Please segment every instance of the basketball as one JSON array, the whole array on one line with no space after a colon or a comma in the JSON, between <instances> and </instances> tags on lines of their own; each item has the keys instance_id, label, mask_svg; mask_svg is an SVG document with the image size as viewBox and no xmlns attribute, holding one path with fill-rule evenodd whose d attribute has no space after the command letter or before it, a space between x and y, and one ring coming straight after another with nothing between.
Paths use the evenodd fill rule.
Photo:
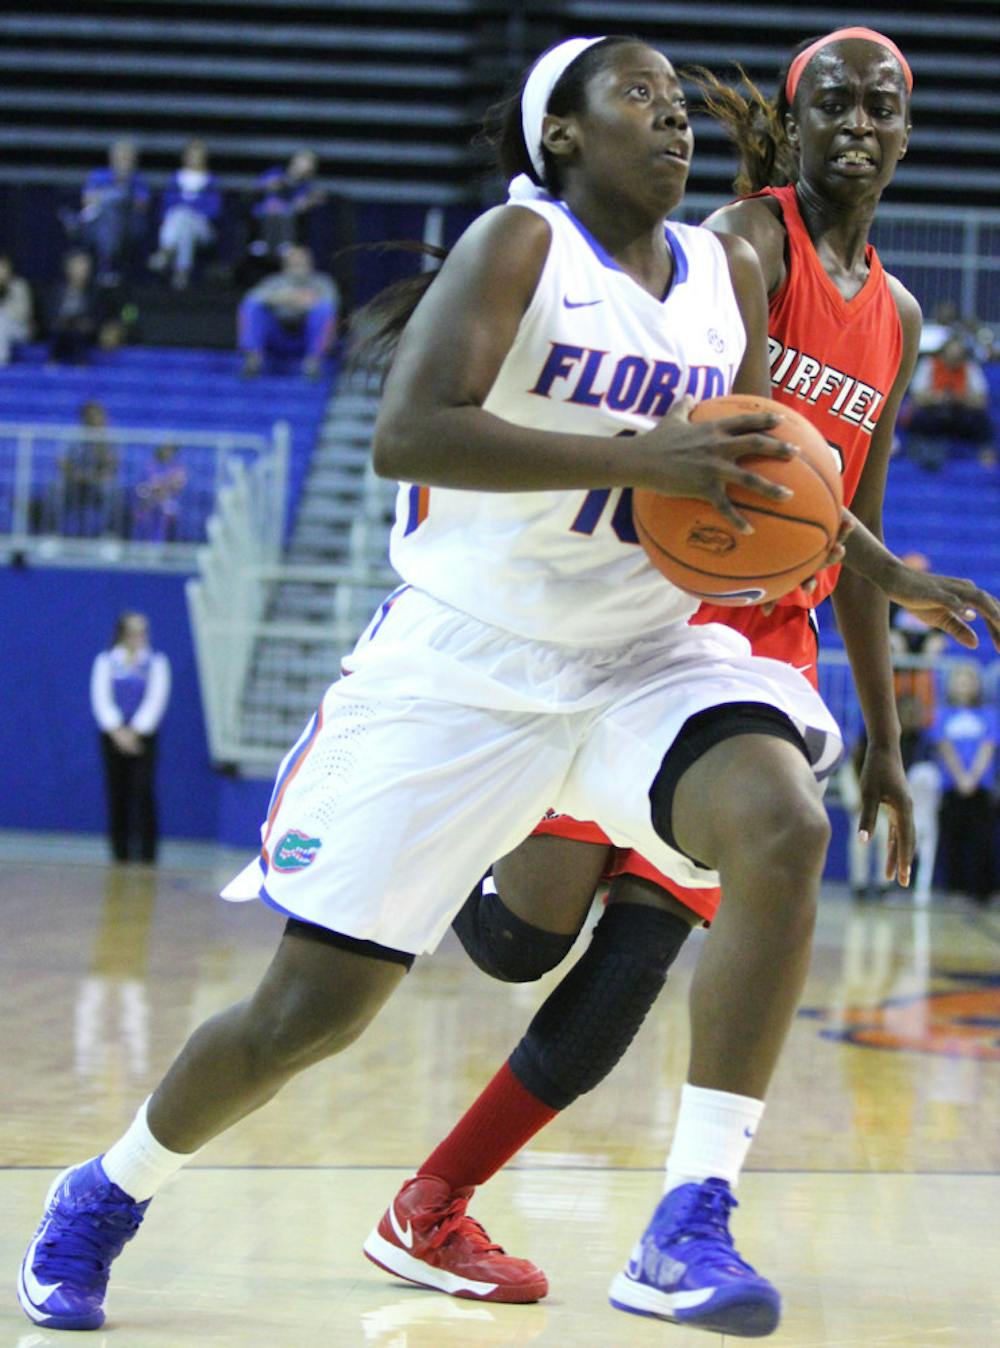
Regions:
<instances>
[{"instance_id":1,"label":"basketball","mask_svg":"<svg viewBox=\"0 0 1000 1348\"><path fill-rule=\"evenodd\" d=\"M804 416L775 401L751 395L730 395L704 401L693 408L692 423L755 413L771 413L782 418L767 434L796 447L798 456L786 461L751 454L739 460L741 466L791 489L794 495L782 501L769 500L741 486L728 486L729 497L753 526L753 534L742 534L706 500L666 496L645 488L633 492L633 516L637 535L652 564L672 583L697 598L724 605L745 606L782 598L818 569L837 539L843 502L840 464L836 453Z\"/></svg>"}]
</instances>

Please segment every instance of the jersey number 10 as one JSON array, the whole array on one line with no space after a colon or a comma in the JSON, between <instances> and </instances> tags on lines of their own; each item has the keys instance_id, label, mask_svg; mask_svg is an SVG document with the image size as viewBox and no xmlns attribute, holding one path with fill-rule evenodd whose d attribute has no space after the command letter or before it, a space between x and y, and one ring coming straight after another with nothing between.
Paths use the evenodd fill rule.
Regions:
<instances>
[{"instance_id":1,"label":"jersey number 10","mask_svg":"<svg viewBox=\"0 0 1000 1348\"><path fill-rule=\"evenodd\" d=\"M589 536L593 535L598 524L613 493L611 488L589 490L574 521L570 527L571 531ZM632 506L632 488L620 489L611 517L611 528L617 538L623 543L638 544L639 540L633 523ZM628 428L618 433L619 437L631 437L638 433Z\"/></svg>"}]
</instances>

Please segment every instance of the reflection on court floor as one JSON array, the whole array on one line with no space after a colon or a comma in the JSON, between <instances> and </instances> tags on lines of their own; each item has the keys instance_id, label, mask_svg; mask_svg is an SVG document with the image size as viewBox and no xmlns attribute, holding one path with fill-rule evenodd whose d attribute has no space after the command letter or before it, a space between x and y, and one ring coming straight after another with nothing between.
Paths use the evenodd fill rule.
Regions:
<instances>
[{"instance_id":1,"label":"reflection on court floor","mask_svg":"<svg viewBox=\"0 0 1000 1348\"><path fill-rule=\"evenodd\" d=\"M88 1336L88 1348L167 1348L307 1344L425 1348L508 1344L707 1347L719 1338L622 1315L606 1306L606 1288L654 1204L687 1052L685 991L703 934L693 938L629 1055L606 1084L552 1123L512 1167L477 1194L473 1208L498 1240L546 1268L553 1288L545 1304L527 1307L479 1306L400 1284L366 1264L359 1245L410 1167L422 1159L503 1060L555 979L520 987L490 983L451 941L418 965L371 1032L342 1058L295 1081L277 1101L212 1145L156 1199L142 1233L115 1268L107 1330ZM1000 919L969 910L852 903L833 892L824 897L812 973L751 1159L735 1221L740 1247L785 1293L787 1315L773 1343L804 1348L995 1348L1000 1342ZM223 905L210 897L243 858L206 854L200 867L110 868L94 861L5 859L1 974L10 1005L0 1056L0 1195L7 1215L0 1238L4 1268L14 1270L35 1223L53 1169L100 1150L120 1132L186 1035L209 1014L243 996L258 979L280 931L280 920L262 907ZM69 1342L23 1321L9 1296L0 1314L0 1343L33 1348Z\"/></svg>"}]
</instances>

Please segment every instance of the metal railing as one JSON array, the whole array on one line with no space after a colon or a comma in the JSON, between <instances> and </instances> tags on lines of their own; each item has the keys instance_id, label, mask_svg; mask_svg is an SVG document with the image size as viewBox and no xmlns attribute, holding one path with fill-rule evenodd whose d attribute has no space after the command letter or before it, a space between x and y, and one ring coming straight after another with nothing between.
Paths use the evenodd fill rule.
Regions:
<instances>
[{"instance_id":1,"label":"metal railing","mask_svg":"<svg viewBox=\"0 0 1000 1348\"><path fill-rule=\"evenodd\" d=\"M239 761L240 755L239 721L242 695L253 653L256 633L268 593L266 578L280 551L280 538L262 507L267 494L267 460L261 460L247 468L239 459L229 460L229 480L218 493L216 509L207 526L208 544L198 550L198 578L187 581L186 590L211 758L218 766Z\"/></svg>"},{"instance_id":2,"label":"metal railing","mask_svg":"<svg viewBox=\"0 0 1000 1348\"><path fill-rule=\"evenodd\" d=\"M339 676L341 659L351 649L377 605L373 600L365 607L362 598L390 593L399 580L389 568L362 571L355 567L282 566L262 557L249 521L244 481L238 479L220 495L220 512L210 525L211 543L199 553L199 578L188 582L187 595L205 709L211 759L217 766L234 767L249 776L270 776L308 716L315 710L327 686ZM330 621L320 623L264 618L269 600L280 585L299 583L330 587ZM271 679L264 681L265 717L297 729L256 736L249 727L244 703L252 662L268 646L277 659Z\"/></svg>"},{"instance_id":3,"label":"metal railing","mask_svg":"<svg viewBox=\"0 0 1000 1348\"><path fill-rule=\"evenodd\" d=\"M854 744L864 731L864 722L847 655L843 649L828 649L821 652L818 665L820 693L841 729L847 746ZM952 643L947 654L929 657L909 654L893 655L893 667L898 677L925 674L932 680L936 704L944 701L944 689L951 670L975 657ZM984 699L994 705L1000 703L1000 659L994 659L987 663L981 663Z\"/></svg>"},{"instance_id":4,"label":"metal railing","mask_svg":"<svg viewBox=\"0 0 1000 1348\"><path fill-rule=\"evenodd\" d=\"M340 660L351 648L377 606L377 595L390 592L399 579L389 568L329 567L287 567L270 563L254 564L252 548L242 527L229 522L215 535L221 550L218 558L206 556L202 572L206 595L192 608L209 718L212 755L215 762L235 765L248 775L269 776L322 697L327 686L339 676ZM862 733L864 724L847 656L841 648L823 651L819 664L820 690L850 747ZM279 742L247 731L242 700L253 652L269 641L279 654L262 697L272 696L271 706L257 707L258 720L270 710L276 720L292 727ZM265 619L266 598L276 584L296 582L330 585L329 622L294 622ZM955 645L947 655L930 658L908 655L893 657L896 673L931 672L939 704L950 669L970 658ZM1000 698L1000 659L982 665L985 697L995 704ZM228 559L220 555L223 543L233 549Z\"/></svg>"},{"instance_id":5,"label":"metal railing","mask_svg":"<svg viewBox=\"0 0 1000 1348\"><path fill-rule=\"evenodd\" d=\"M0 422L0 547L12 557L63 564L144 565L191 570L219 496L237 465L246 470L252 524L272 561L280 552L285 530L290 432L287 422L276 422L270 436L230 432Z\"/></svg>"},{"instance_id":6,"label":"metal railing","mask_svg":"<svg viewBox=\"0 0 1000 1348\"><path fill-rule=\"evenodd\" d=\"M906 205L887 202L879 205L871 236L885 268L903 281L920 302L927 320L938 305L947 301L956 305L961 315L1000 328L1000 210L951 206ZM689 223L698 223L725 202L708 194L693 193L686 196L677 217Z\"/></svg>"}]
</instances>

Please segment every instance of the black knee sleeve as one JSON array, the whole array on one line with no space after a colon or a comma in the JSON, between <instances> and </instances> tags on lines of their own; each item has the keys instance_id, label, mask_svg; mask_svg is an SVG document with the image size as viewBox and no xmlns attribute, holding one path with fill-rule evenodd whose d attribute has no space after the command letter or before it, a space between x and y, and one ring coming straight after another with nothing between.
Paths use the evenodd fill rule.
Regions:
<instances>
[{"instance_id":1,"label":"black knee sleeve","mask_svg":"<svg viewBox=\"0 0 1000 1348\"><path fill-rule=\"evenodd\" d=\"M542 1006L508 1061L519 1082L552 1109L564 1109L581 1095L598 1085L625 1053L664 984L668 970L692 928L683 918L656 908L626 903L610 905L597 924L587 951Z\"/></svg>"},{"instance_id":2,"label":"black knee sleeve","mask_svg":"<svg viewBox=\"0 0 1000 1348\"><path fill-rule=\"evenodd\" d=\"M481 883L471 894L451 924L469 956L478 967L497 980L519 983L535 981L560 963L569 951L577 937L548 932L521 919L508 909L496 893L483 893Z\"/></svg>"}]
</instances>

